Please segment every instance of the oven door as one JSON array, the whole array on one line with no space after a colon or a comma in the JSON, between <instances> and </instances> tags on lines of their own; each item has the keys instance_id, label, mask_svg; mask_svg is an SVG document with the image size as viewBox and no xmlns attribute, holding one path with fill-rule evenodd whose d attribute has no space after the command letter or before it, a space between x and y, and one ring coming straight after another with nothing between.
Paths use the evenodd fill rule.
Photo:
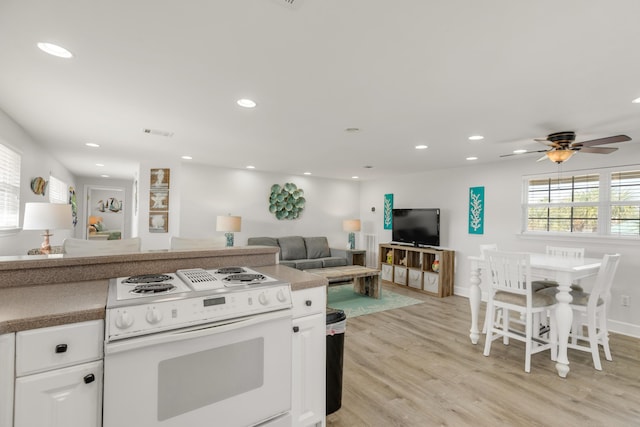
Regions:
<instances>
[{"instance_id":1,"label":"oven door","mask_svg":"<svg viewBox=\"0 0 640 427\"><path fill-rule=\"evenodd\" d=\"M292 326L291 309L254 316L237 322L161 333L113 342L105 344L103 426L108 427L134 426L139 427L158 426L193 427L217 425L234 426L251 426L290 412L291 400L291 348Z\"/></svg>"}]
</instances>

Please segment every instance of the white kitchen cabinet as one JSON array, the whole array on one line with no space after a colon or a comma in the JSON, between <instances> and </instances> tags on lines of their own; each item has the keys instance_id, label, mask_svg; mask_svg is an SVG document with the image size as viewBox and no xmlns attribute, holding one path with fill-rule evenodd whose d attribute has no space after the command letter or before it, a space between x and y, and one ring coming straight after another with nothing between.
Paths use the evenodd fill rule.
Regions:
<instances>
[{"instance_id":1,"label":"white kitchen cabinet","mask_svg":"<svg viewBox=\"0 0 640 427\"><path fill-rule=\"evenodd\" d=\"M102 413L102 360L88 363L49 371L17 378L15 386L15 427L51 426L78 427L100 426Z\"/></svg>"},{"instance_id":2,"label":"white kitchen cabinet","mask_svg":"<svg viewBox=\"0 0 640 427\"><path fill-rule=\"evenodd\" d=\"M15 334L12 333L0 335L0 427L13 427L13 420L14 383L15 339Z\"/></svg>"},{"instance_id":3,"label":"white kitchen cabinet","mask_svg":"<svg viewBox=\"0 0 640 427\"><path fill-rule=\"evenodd\" d=\"M293 322L292 363L293 367L292 378L292 417L294 426L325 426L326 381L325 377L326 369L326 290L323 286L293 292Z\"/></svg>"},{"instance_id":4,"label":"white kitchen cabinet","mask_svg":"<svg viewBox=\"0 0 640 427\"><path fill-rule=\"evenodd\" d=\"M82 427L101 426L102 412L103 348L104 324L102 320L92 321L18 332L15 341L15 357L16 377L15 382L14 427L48 426L53 427Z\"/></svg>"}]
</instances>

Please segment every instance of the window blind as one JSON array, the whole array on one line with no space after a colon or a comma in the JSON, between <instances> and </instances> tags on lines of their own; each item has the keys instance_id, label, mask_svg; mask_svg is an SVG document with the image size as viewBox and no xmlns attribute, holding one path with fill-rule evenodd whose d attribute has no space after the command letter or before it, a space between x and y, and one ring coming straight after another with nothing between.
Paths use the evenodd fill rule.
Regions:
<instances>
[{"instance_id":1,"label":"window blind","mask_svg":"<svg viewBox=\"0 0 640 427\"><path fill-rule=\"evenodd\" d=\"M18 153L4 145L0 143L0 230L19 229L19 210L20 202L19 198L20 194L20 177L21 157Z\"/></svg>"}]
</instances>

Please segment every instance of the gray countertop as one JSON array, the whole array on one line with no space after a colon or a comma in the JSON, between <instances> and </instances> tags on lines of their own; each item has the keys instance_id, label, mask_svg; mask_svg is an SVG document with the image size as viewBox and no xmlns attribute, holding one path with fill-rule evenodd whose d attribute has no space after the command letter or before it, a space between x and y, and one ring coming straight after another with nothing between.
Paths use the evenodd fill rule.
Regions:
<instances>
[{"instance_id":1,"label":"gray countertop","mask_svg":"<svg viewBox=\"0 0 640 427\"><path fill-rule=\"evenodd\" d=\"M22 263L18 260L0 262L0 272L5 272L5 284L0 286L0 334L104 318L109 278L148 272L160 272L174 271L178 268L212 268L220 266L247 265L267 275L291 283L293 291L327 285L325 278L274 263L273 247L265 252L254 248L248 250L222 251L192 251L181 253L168 252L79 258L51 259L47 258L27 259ZM157 261L172 267L165 270L147 271L146 268L157 268ZM273 257L270 265L263 265L265 261L265 254ZM20 285L19 278L30 277L28 281ZM42 271L30 273L29 268L36 268ZM47 280L37 280L48 275ZM64 280L74 276L76 280ZM246 259L246 263L237 263ZM111 270L116 265L118 270Z\"/></svg>"}]
</instances>

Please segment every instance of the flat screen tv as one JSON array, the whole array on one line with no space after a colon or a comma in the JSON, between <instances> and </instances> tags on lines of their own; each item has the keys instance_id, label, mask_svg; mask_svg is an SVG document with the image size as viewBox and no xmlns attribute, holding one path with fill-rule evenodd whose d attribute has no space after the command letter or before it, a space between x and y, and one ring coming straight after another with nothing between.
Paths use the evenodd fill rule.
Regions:
<instances>
[{"instance_id":1,"label":"flat screen tv","mask_svg":"<svg viewBox=\"0 0 640 427\"><path fill-rule=\"evenodd\" d=\"M418 209L393 209L392 214L392 238L393 242L409 244L416 246L440 246L440 209L434 208L422 208Z\"/></svg>"}]
</instances>

